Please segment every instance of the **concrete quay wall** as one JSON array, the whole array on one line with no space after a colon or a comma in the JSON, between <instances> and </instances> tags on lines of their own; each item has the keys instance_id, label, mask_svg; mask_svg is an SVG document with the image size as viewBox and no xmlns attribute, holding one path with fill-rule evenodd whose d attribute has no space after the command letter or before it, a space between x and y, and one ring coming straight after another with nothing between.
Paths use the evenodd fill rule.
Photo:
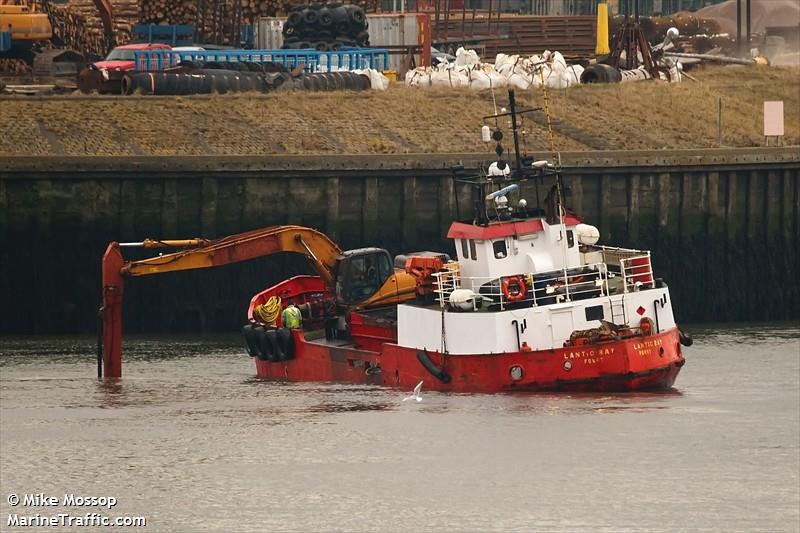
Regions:
<instances>
[{"instance_id":1,"label":"concrete quay wall","mask_svg":"<svg viewBox=\"0 0 800 533\"><path fill-rule=\"evenodd\" d=\"M344 249L370 245L385 247L393 253L433 248L453 253L453 246L443 237L456 214L470 216L469 189L453 183L449 167L462 164L468 170L492 159L490 154L414 154L381 156L81 157L5 157L0 160L0 333L11 334L88 332L94 330L100 291L100 258L109 240L138 241L147 238L217 237L274 224L301 224L321 229ZM603 243L651 249L657 275L669 283L678 319L683 322L800 319L800 275L798 215L800 208L800 147L760 149L562 153L562 164L571 188L567 204L587 222L599 227ZM291 255L260 259L219 269L133 279L126 285L125 326L128 331L232 331L241 326L251 294L304 268L303 261ZM550 184L523 182L520 193L532 205L544 197Z\"/></svg>"}]
</instances>

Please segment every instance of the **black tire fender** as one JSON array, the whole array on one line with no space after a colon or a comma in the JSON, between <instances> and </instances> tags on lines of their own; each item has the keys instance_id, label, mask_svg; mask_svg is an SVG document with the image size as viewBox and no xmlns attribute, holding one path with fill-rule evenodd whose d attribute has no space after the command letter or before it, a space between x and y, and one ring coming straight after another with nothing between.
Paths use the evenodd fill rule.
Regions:
<instances>
[{"instance_id":1,"label":"black tire fender","mask_svg":"<svg viewBox=\"0 0 800 533\"><path fill-rule=\"evenodd\" d=\"M277 330L277 341L282 353L282 360L290 360L294 358L295 351L294 340L291 330L287 328L281 328Z\"/></svg>"},{"instance_id":2,"label":"black tire fender","mask_svg":"<svg viewBox=\"0 0 800 533\"><path fill-rule=\"evenodd\" d=\"M679 339L680 343L684 346L689 347L693 345L693 340L691 336L685 333L681 330L679 328Z\"/></svg>"},{"instance_id":3,"label":"black tire fender","mask_svg":"<svg viewBox=\"0 0 800 533\"><path fill-rule=\"evenodd\" d=\"M260 354L260 347L252 324L248 324L242 327L242 333L244 337L247 349L248 355L251 357L258 357Z\"/></svg>"},{"instance_id":4,"label":"black tire fender","mask_svg":"<svg viewBox=\"0 0 800 533\"><path fill-rule=\"evenodd\" d=\"M281 344L279 340L279 329L272 329L267 332L267 336L268 342L272 342L274 358L271 360L275 362L285 360L285 355L282 348Z\"/></svg>"},{"instance_id":5,"label":"black tire fender","mask_svg":"<svg viewBox=\"0 0 800 533\"><path fill-rule=\"evenodd\" d=\"M271 360L271 348L269 344L266 339L266 329L262 326L255 326L253 329L255 336L257 342L259 347L259 354L256 356L261 360Z\"/></svg>"},{"instance_id":6,"label":"black tire fender","mask_svg":"<svg viewBox=\"0 0 800 533\"><path fill-rule=\"evenodd\" d=\"M416 355L418 360L427 371L443 383L447 384L451 382L451 377L447 372L433 364L428 355L427 350L417 350Z\"/></svg>"},{"instance_id":7,"label":"black tire fender","mask_svg":"<svg viewBox=\"0 0 800 533\"><path fill-rule=\"evenodd\" d=\"M270 362L276 362L280 361L277 342L277 336L275 328L266 328L264 336L265 342L266 347L267 345L267 357Z\"/></svg>"}]
</instances>

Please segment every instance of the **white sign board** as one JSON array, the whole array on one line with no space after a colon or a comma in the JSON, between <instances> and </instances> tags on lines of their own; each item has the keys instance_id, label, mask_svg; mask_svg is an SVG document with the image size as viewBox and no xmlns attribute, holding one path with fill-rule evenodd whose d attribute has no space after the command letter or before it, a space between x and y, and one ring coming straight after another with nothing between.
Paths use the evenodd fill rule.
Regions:
<instances>
[{"instance_id":1,"label":"white sign board","mask_svg":"<svg viewBox=\"0 0 800 533\"><path fill-rule=\"evenodd\" d=\"M764 137L775 136L784 136L784 101L764 101Z\"/></svg>"}]
</instances>

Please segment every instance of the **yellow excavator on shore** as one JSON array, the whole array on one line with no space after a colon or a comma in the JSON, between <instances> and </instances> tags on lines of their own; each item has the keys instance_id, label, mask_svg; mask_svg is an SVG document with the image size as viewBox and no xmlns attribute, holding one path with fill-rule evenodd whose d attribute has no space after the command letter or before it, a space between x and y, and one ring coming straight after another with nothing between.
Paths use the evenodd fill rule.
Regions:
<instances>
[{"instance_id":1,"label":"yellow excavator on shore","mask_svg":"<svg viewBox=\"0 0 800 533\"><path fill-rule=\"evenodd\" d=\"M21 45L28 47L37 41L45 41L52 38L52 27L47 14L34 12L28 5L17 5L8 3L8 0L0 0L0 32L10 34L11 43L15 46Z\"/></svg>"},{"instance_id":2,"label":"yellow excavator on shore","mask_svg":"<svg viewBox=\"0 0 800 533\"><path fill-rule=\"evenodd\" d=\"M75 76L85 62L86 50L61 49L65 46L70 46L70 43L59 40L53 31L53 23L47 1L42 4L44 12L37 12L34 3L26 0L0 0L0 73L15 75L29 74L32 66L34 76ZM112 47L115 42L112 20L113 14L110 0L93 0L106 37L106 45ZM49 50L51 42L54 48Z\"/></svg>"}]
</instances>

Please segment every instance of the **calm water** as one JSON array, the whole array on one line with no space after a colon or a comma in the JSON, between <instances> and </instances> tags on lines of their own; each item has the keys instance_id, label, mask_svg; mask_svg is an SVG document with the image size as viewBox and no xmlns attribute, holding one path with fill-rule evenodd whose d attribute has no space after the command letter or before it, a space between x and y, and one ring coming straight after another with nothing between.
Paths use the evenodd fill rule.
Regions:
<instances>
[{"instance_id":1,"label":"calm water","mask_svg":"<svg viewBox=\"0 0 800 533\"><path fill-rule=\"evenodd\" d=\"M145 516L147 527L111 530L170 531L764 531L800 531L800 325L787 325L693 329L695 341L673 392L662 394L578 395L448 395L423 391L423 402L400 402L407 391L323 384L280 384L255 381L253 364L243 352L238 336L197 340L171 338L127 339L123 382L105 386L94 379L93 339L0 339L0 531L36 530L7 526L8 513L43 514L99 512L108 516ZM8 494L41 493L63 499L64 494L116 497L119 503L113 509L9 506Z\"/></svg>"}]
</instances>

